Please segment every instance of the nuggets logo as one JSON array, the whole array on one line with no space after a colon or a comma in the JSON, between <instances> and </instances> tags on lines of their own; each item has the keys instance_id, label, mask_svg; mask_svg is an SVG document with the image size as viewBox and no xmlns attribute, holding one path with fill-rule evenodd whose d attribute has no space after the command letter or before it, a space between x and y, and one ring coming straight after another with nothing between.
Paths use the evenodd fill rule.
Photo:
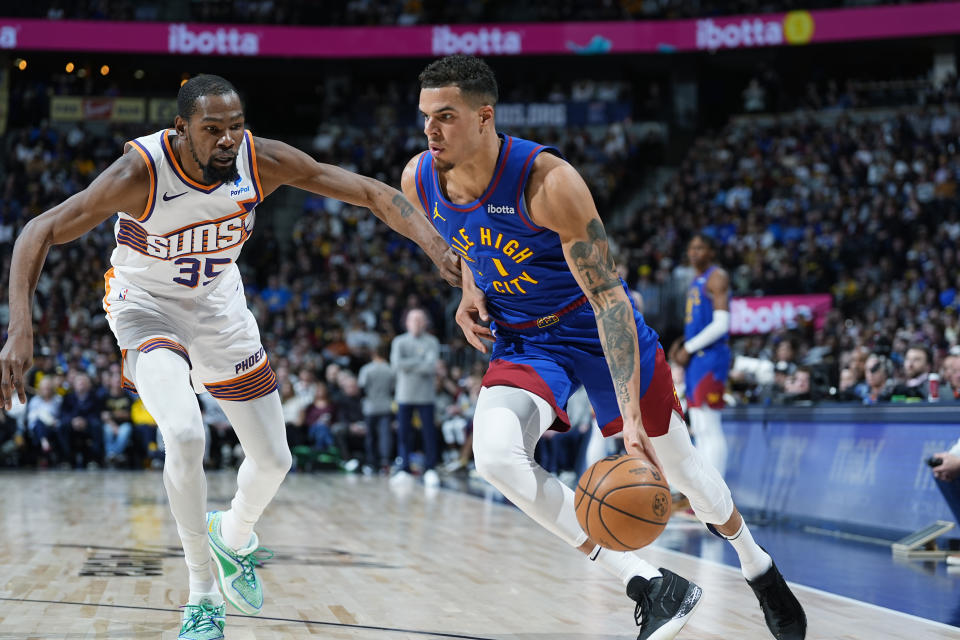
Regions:
<instances>
[{"instance_id":1,"label":"nuggets logo","mask_svg":"<svg viewBox=\"0 0 960 640\"><path fill-rule=\"evenodd\" d=\"M665 494L659 491L655 496L653 502L652 511L657 517L662 518L667 514L668 508L668 502Z\"/></svg>"}]
</instances>

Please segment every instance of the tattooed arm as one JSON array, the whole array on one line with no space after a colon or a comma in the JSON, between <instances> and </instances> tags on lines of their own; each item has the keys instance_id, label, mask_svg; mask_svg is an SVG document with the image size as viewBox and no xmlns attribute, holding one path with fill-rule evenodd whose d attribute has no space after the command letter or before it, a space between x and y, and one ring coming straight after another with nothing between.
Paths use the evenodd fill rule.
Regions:
<instances>
[{"instance_id":1,"label":"tattooed arm","mask_svg":"<svg viewBox=\"0 0 960 640\"><path fill-rule=\"evenodd\" d=\"M576 170L563 160L548 154L541 154L536 160L527 188L528 209L534 222L556 232L560 237L568 266L594 309L604 352L612 377L624 426L623 432L628 451L642 451L659 467L659 461L643 429L639 404L641 375L636 324L631 303L622 285L610 251L605 231L588 188Z\"/></svg>"}]
</instances>

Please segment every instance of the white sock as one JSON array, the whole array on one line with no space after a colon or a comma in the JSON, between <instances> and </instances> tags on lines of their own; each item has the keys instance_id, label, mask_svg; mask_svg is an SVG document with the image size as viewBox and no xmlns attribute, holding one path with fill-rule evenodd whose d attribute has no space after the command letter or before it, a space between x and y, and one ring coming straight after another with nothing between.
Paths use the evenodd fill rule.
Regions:
<instances>
[{"instance_id":1,"label":"white sock","mask_svg":"<svg viewBox=\"0 0 960 640\"><path fill-rule=\"evenodd\" d=\"M747 580L752 580L764 574L772 565L772 559L754 540L745 522L742 521L741 527L736 534L729 536L724 536L730 543L738 554L741 565L742 573Z\"/></svg>"},{"instance_id":2,"label":"white sock","mask_svg":"<svg viewBox=\"0 0 960 640\"><path fill-rule=\"evenodd\" d=\"M659 577L663 575L656 568L632 552L619 552L606 549L598 545L589 555L589 559L615 576L626 586L632 578L639 575L648 580Z\"/></svg>"},{"instance_id":3,"label":"white sock","mask_svg":"<svg viewBox=\"0 0 960 640\"><path fill-rule=\"evenodd\" d=\"M252 542L252 533L253 527L252 523L246 523L238 521L232 509L224 512L221 517L220 534L226 544L235 551L247 548Z\"/></svg>"}]
</instances>

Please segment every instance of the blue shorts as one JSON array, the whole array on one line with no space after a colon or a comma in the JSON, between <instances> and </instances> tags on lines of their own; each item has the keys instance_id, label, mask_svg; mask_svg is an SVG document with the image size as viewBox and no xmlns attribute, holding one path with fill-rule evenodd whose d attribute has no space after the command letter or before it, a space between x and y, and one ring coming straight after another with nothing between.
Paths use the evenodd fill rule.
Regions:
<instances>
[{"instance_id":1,"label":"blue shorts","mask_svg":"<svg viewBox=\"0 0 960 640\"><path fill-rule=\"evenodd\" d=\"M725 345L721 345L717 348L712 348L704 352L699 352L691 357L686 373L686 394L689 407L699 407L706 406L716 409L723 408L724 404L723 396L730 366L730 349Z\"/></svg>"},{"instance_id":2,"label":"blue shorts","mask_svg":"<svg viewBox=\"0 0 960 640\"><path fill-rule=\"evenodd\" d=\"M602 347L593 310L589 303L584 303L548 327L517 330L493 326L496 338L492 352L490 366L483 380L483 387L502 385L525 389L541 397L552 405L558 417L553 429L568 430L570 425L565 409L568 399L582 384L587 392L603 434L607 436L620 432L623 424L612 379ZM649 436L663 435L668 429L672 411L682 412L673 386L672 377L656 333L646 325L641 314L634 310L639 342L641 376L640 405L646 432Z\"/></svg>"}]
</instances>

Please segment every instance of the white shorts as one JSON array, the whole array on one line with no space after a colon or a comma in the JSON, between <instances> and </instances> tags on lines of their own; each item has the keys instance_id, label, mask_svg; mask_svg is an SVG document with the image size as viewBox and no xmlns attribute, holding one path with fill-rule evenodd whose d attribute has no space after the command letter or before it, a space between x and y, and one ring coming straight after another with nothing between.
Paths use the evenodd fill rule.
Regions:
<instances>
[{"instance_id":1,"label":"white shorts","mask_svg":"<svg viewBox=\"0 0 960 640\"><path fill-rule=\"evenodd\" d=\"M115 336L125 362L127 350L146 352L160 348L167 348L181 355L191 367L191 376L195 389L201 393L204 387L214 398L237 401L250 400L267 395L277 388L276 378L261 342L257 322L247 307L244 291L238 269L230 273L223 273L214 289L196 297L186 298L167 298L155 296L126 282L111 271L107 272L104 307L109 325ZM130 367L123 366L123 385L135 391L136 381Z\"/></svg>"}]
</instances>

